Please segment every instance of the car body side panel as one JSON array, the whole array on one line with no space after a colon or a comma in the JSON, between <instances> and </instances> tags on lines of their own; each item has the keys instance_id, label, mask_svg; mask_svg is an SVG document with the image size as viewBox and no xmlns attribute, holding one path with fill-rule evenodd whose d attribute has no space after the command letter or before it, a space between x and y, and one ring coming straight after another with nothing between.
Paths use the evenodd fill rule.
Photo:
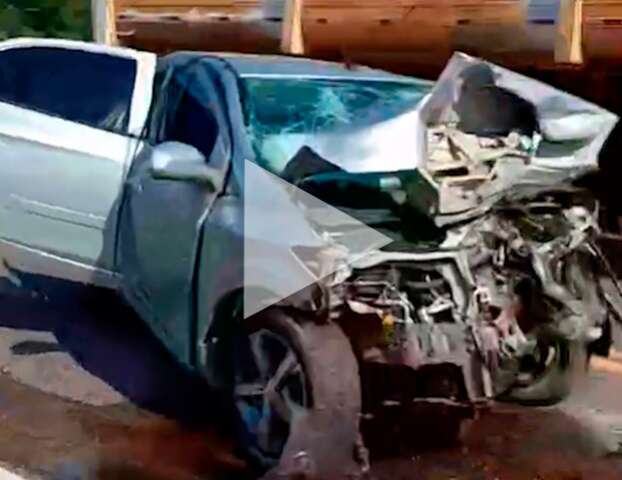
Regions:
<instances>
[{"instance_id":1,"label":"car body side panel","mask_svg":"<svg viewBox=\"0 0 622 480\"><path fill-rule=\"evenodd\" d=\"M69 51L82 51L97 55L131 59L136 65L133 82L127 129L124 133L113 132L0 101L0 167L3 173L0 180L0 257L5 271L15 270L112 288L117 284L115 249L120 193L132 160L142 145L136 138L143 130L151 102L156 60L155 54L68 40L23 38L0 42L0 54L10 52L18 60L21 49L40 49L53 55Z\"/></svg>"},{"instance_id":2,"label":"car body side panel","mask_svg":"<svg viewBox=\"0 0 622 480\"><path fill-rule=\"evenodd\" d=\"M212 199L206 187L197 183L153 179L150 174L148 148L144 157L136 160L138 162L126 187L126 200L121 217L119 266L123 277L123 291L126 298L147 322L154 332L182 363L188 364L190 358L188 337L194 312L193 307L193 281L201 224Z\"/></svg>"},{"instance_id":3,"label":"car body side panel","mask_svg":"<svg viewBox=\"0 0 622 480\"><path fill-rule=\"evenodd\" d=\"M195 348L196 366L205 376L212 386L219 386L222 372L218 361L211 355L214 351L211 344L206 343L208 332L216 317L217 311L228 298L243 287L243 212L239 198L234 195L220 198L213 208L204 227L196 279L197 297ZM228 317L228 321L234 320Z\"/></svg>"},{"instance_id":4,"label":"car body side panel","mask_svg":"<svg viewBox=\"0 0 622 480\"><path fill-rule=\"evenodd\" d=\"M0 102L0 162L3 173L0 177L0 238L79 263L113 271L117 204L126 166L138 143L129 137L93 128Z\"/></svg>"},{"instance_id":5,"label":"car body side panel","mask_svg":"<svg viewBox=\"0 0 622 480\"><path fill-rule=\"evenodd\" d=\"M135 160L126 185L120 226L119 245L119 263L123 281L122 287L126 298L148 323L154 332L181 363L191 367L194 362L195 351L194 346L196 307L195 277L203 224L220 192L207 185L191 181L180 181L156 179L151 176L150 151L152 147L148 147ZM231 151L228 121L223 111L221 76L221 62L207 59L198 74L198 81L204 90L204 101L218 118L219 132L210 156L206 160L210 166L225 173L229 169Z\"/></svg>"}]
</instances>

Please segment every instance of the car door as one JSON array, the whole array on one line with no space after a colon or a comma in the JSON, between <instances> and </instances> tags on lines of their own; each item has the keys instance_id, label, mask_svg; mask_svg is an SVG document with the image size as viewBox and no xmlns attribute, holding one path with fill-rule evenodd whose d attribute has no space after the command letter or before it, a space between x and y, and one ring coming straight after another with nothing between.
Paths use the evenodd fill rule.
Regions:
<instances>
[{"instance_id":1,"label":"car door","mask_svg":"<svg viewBox=\"0 0 622 480\"><path fill-rule=\"evenodd\" d=\"M175 54L160 62L156 91L148 135L149 145L136 158L126 185L126 194L123 204L120 234L120 262L125 296L177 358L188 365L192 364L195 305L195 274L203 224L220 193L219 187L192 180L171 180L152 176L150 150L170 142L182 143L193 147L201 153L207 165L224 179L230 163L232 144L227 108L228 104L223 77L235 82L233 75L225 69L218 60L191 54ZM214 239L202 239L209 244Z\"/></svg>"},{"instance_id":2,"label":"car door","mask_svg":"<svg viewBox=\"0 0 622 480\"><path fill-rule=\"evenodd\" d=\"M0 43L0 256L4 265L28 272L95 283L107 283L113 279L118 206L123 183L132 158L140 147L139 136L143 129L150 106L155 65L155 55L131 50L72 41L21 39Z\"/></svg>"}]
</instances>

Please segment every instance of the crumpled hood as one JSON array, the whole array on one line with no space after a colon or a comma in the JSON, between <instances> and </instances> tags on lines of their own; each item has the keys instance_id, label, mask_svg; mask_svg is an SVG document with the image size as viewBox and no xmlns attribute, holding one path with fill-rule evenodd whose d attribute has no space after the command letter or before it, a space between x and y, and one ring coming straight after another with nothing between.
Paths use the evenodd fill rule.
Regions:
<instances>
[{"instance_id":1,"label":"crumpled hood","mask_svg":"<svg viewBox=\"0 0 622 480\"><path fill-rule=\"evenodd\" d=\"M599 151L618 120L617 116L596 105L537 81L482 60L460 53L456 53L428 95L415 106L389 115L383 111L370 113L378 116L377 120L325 133L289 135L282 140L289 146L304 145L346 173L401 172L417 170L429 185L421 188L421 210L433 218L439 227L480 214L506 195L532 194L579 177L597 168ZM411 186L404 186L409 192L409 202L418 202ZM483 97L476 85L484 80ZM473 75L468 72L483 70L484 74ZM465 124L472 130L460 131ZM532 121L522 117L533 115ZM518 131L511 131L514 123Z\"/></svg>"},{"instance_id":2,"label":"crumpled hood","mask_svg":"<svg viewBox=\"0 0 622 480\"><path fill-rule=\"evenodd\" d=\"M417 106L365 128L306 136L303 143L339 169L333 183L322 180L324 186L367 182L365 175L371 173L385 173L378 181L379 185L388 185L387 196L398 199L434 219L439 227L480 214L505 195L521 190L530 194L581 176L598 167L598 155L606 139L618 120L617 116L591 103L519 74L458 52L451 60L430 93ZM529 143L524 152L506 152L507 148L492 162L487 157L466 159L477 169L486 164L486 174L474 175L469 164L465 173L444 177L432 169L431 132L440 125L460 125L454 108L461 96L469 95L468 80L464 74L470 67L482 65L491 70L495 88L502 89L532 104L538 129L530 139L524 131L522 141ZM247 239L262 239L281 244L280 249L301 245L318 247L325 242L321 231L317 231L318 223L332 223L326 215L319 217L323 222L305 220L305 210L289 192L286 184L270 185L281 181L275 177L261 175L250 183L260 195L246 206ZM327 175L310 173L306 185L315 185L312 194L371 226L374 222L368 222L338 204L323 198L321 178ZM374 208L366 204L370 196L356 202L355 208ZM275 235L274 226L278 224L287 235ZM498 109L511 109L512 105L500 103ZM466 114L482 116L482 111L477 109ZM478 142L478 135L468 134L471 142ZM268 216L275 216L278 220L266 222ZM486 124L488 118L479 118L480 123ZM288 134L287 141L292 143L292 136ZM417 176L404 175L416 171ZM449 157L448 162L459 161ZM401 188L405 195L398 195ZM298 139L292 144L301 144Z\"/></svg>"},{"instance_id":3,"label":"crumpled hood","mask_svg":"<svg viewBox=\"0 0 622 480\"><path fill-rule=\"evenodd\" d=\"M416 133L422 145L417 161L418 167L429 174L429 179L439 192L437 224L445 224L463 220L488 208L502 196L522 190L532 192L580 177L597 168L599 152L618 120L616 115L596 105L532 79L479 59L457 52L452 58L428 97L416 108L424 128ZM516 133L514 139L504 138L500 147L507 149L493 163L484 158L492 152L483 152L480 143L492 141L485 135L465 134L459 131L461 124L467 124L456 111L462 105L461 116L466 117L477 116L475 124L484 131L487 121L491 130L495 128L494 121L512 121L498 114L504 110L524 117L525 108L517 107L517 103L531 104L535 120L535 130L532 135L524 132ZM464 150L463 155L447 152L443 173L441 167L433 168L434 147L431 143L431 128L450 128L461 140L449 139L449 151L457 145ZM481 95L481 89L469 88L469 83L476 80L467 73L478 69L487 70L494 84L485 84L485 95ZM451 171L452 166L458 167L458 159L466 163L464 171ZM513 142L516 151L510 153L508 145ZM493 108L483 105L492 98ZM471 142L472 148L462 146ZM521 119L516 119L519 128Z\"/></svg>"}]
</instances>

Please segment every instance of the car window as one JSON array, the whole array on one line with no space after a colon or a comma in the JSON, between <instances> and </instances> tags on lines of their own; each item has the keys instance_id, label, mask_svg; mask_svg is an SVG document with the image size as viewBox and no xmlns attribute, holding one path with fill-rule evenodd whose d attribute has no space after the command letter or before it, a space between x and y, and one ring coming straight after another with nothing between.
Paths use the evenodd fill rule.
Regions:
<instances>
[{"instance_id":1,"label":"car window","mask_svg":"<svg viewBox=\"0 0 622 480\"><path fill-rule=\"evenodd\" d=\"M395 155L391 142L369 146L363 145L362 140L382 132L389 133L394 129L394 121L413 110L430 90L428 82L409 82L374 80L273 77L257 77L247 76L242 79L245 90L243 101L246 128L258 163L276 175L282 175L288 163L300 149L306 146L311 148L322 157L336 163L342 162L342 166L348 163L363 164L371 158L390 157Z\"/></svg>"},{"instance_id":2,"label":"car window","mask_svg":"<svg viewBox=\"0 0 622 480\"><path fill-rule=\"evenodd\" d=\"M137 67L134 59L85 51L48 47L17 48L0 52L0 100L68 120L86 124L94 127L122 133L127 132Z\"/></svg>"},{"instance_id":3,"label":"car window","mask_svg":"<svg viewBox=\"0 0 622 480\"><path fill-rule=\"evenodd\" d=\"M429 88L427 84L422 85L383 81L311 79L267 78L246 77L243 81L248 93L247 97L249 121L257 128L269 133L317 133L329 131L344 127L350 128L363 127L391 116L403 110L418 104Z\"/></svg>"},{"instance_id":4,"label":"car window","mask_svg":"<svg viewBox=\"0 0 622 480\"><path fill-rule=\"evenodd\" d=\"M218 137L218 122L214 113L209 106L209 101L201 91L201 84L197 80L195 75L184 76L180 75L174 75L166 86L165 101L165 123L164 128L157 139L158 142L175 141L194 146L205 155L206 159L209 159Z\"/></svg>"}]
</instances>

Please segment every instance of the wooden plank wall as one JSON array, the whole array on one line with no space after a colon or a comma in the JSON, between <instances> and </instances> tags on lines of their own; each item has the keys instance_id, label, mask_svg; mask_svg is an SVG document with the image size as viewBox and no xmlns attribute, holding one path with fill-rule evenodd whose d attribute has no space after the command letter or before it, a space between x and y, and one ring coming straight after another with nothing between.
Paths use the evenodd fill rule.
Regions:
<instances>
[{"instance_id":1,"label":"wooden plank wall","mask_svg":"<svg viewBox=\"0 0 622 480\"><path fill-rule=\"evenodd\" d=\"M338 49L344 57L375 63L383 58L402 59L406 69L409 62L435 62L444 63L453 50L461 50L504 63L509 61L517 66L540 65L547 68L555 64L563 63L582 64L581 17L582 0L407 0L387 2L376 0L304 0L303 24L306 52L313 56L335 56Z\"/></svg>"},{"instance_id":2,"label":"wooden plank wall","mask_svg":"<svg viewBox=\"0 0 622 480\"><path fill-rule=\"evenodd\" d=\"M161 14L176 13L186 13L192 10L197 12L227 14L242 14L255 9L261 9L263 2L259 0L160 0L115 0L118 12L129 11L134 11L146 13L157 13Z\"/></svg>"},{"instance_id":3,"label":"wooden plank wall","mask_svg":"<svg viewBox=\"0 0 622 480\"><path fill-rule=\"evenodd\" d=\"M607 60L616 59L619 63L622 59L622 0L583 0L583 25L585 54L587 58L598 60Z\"/></svg>"},{"instance_id":4,"label":"wooden plank wall","mask_svg":"<svg viewBox=\"0 0 622 480\"><path fill-rule=\"evenodd\" d=\"M165 53L169 51L184 49L230 51L257 53L278 53L280 49L282 22L281 16L285 0L277 0L276 5L281 8L274 8L275 3L266 4L261 0L114 0L119 41L123 45Z\"/></svg>"},{"instance_id":5,"label":"wooden plank wall","mask_svg":"<svg viewBox=\"0 0 622 480\"><path fill-rule=\"evenodd\" d=\"M389 2L380 0L304 0L303 15L303 32L305 51L308 55L336 59L343 58L358 62L379 66L387 62L391 69L407 72L414 63L418 69L432 68L445 62L458 45L464 44L461 38L468 40L467 50L481 55L484 45L504 46L498 39L491 41L490 37L509 27L520 25L524 15L522 0L394 0ZM472 33L464 35L465 29L469 29Z\"/></svg>"},{"instance_id":6,"label":"wooden plank wall","mask_svg":"<svg viewBox=\"0 0 622 480\"><path fill-rule=\"evenodd\" d=\"M185 48L213 50L256 51L262 53L286 52L330 59L343 59L383 66L408 73L414 68L421 69L435 64L442 66L454 50L461 50L520 68L525 67L553 68L562 63L581 64L583 60L622 58L622 0L109 0L114 2L120 42L134 47L161 50ZM563 27L531 16L547 11L558 2L562 2Z\"/></svg>"}]
</instances>

